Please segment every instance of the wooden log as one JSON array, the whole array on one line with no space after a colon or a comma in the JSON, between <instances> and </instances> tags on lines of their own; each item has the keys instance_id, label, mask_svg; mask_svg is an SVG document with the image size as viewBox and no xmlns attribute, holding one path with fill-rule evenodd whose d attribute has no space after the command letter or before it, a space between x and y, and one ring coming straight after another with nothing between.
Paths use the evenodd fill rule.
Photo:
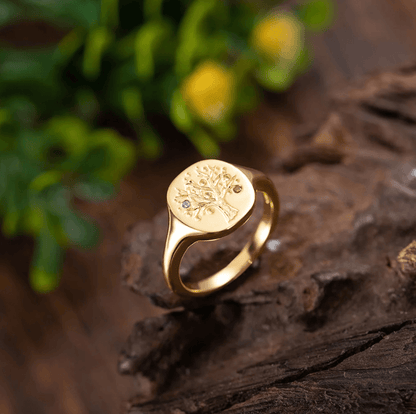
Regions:
<instances>
[{"instance_id":1,"label":"wooden log","mask_svg":"<svg viewBox=\"0 0 416 414\"><path fill-rule=\"evenodd\" d=\"M218 294L195 300L183 300L169 292L163 278L161 264L168 217L163 211L152 222L138 223L128 234L123 257L123 283L135 291L148 297L154 304L169 309L179 308L162 316L137 323L120 357L119 372L135 376L137 383L137 396L130 401L127 412L132 413L318 413L348 412L353 413L416 412L416 280L415 276L416 204L416 68L408 67L395 72L379 74L334 97L333 112L314 136L298 137L299 145L283 159L276 160L274 170L268 173L279 191L282 204L279 226L269 241L262 256L242 277ZM236 254L255 226L255 220L242 228L240 234L212 244L200 243L185 256L182 270L185 278L193 279L203 277L221 266Z\"/></svg>"}]
</instances>

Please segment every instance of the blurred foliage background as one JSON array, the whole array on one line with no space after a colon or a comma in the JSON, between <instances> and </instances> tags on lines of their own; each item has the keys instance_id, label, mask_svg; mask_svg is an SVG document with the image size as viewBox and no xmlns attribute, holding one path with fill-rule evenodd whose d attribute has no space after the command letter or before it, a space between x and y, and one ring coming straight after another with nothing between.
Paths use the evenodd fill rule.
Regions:
<instances>
[{"instance_id":1,"label":"blurred foliage background","mask_svg":"<svg viewBox=\"0 0 416 414\"><path fill-rule=\"evenodd\" d=\"M238 116L256 108L264 90L277 92L286 90L313 60L307 47L307 33L326 29L333 21L334 11L332 0L266 1L168 0L0 0L0 27L19 27L20 23L30 23L55 28L57 35L47 46L35 47L35 38L22 45L3 41L0 50L0 213L2 217L2 231L5 235L28 234L34 237L36 245L30 273L30 283L37 292L49 292L57 286L64 253L67 246L92 247L99 241L99 233L95 224L72 207L74 197L90 201L102 201L115 195L119 182L140 158L157 158L163 153L163 136L159 136L152 116L156 114L186 136L203 157L218 157L221 143L232 139L236 136ZM123 125L127 125L133 133L127 138L122 136ZM110 129L107 121L109 117L117 122Z\"/></svg>"}]
</instances>

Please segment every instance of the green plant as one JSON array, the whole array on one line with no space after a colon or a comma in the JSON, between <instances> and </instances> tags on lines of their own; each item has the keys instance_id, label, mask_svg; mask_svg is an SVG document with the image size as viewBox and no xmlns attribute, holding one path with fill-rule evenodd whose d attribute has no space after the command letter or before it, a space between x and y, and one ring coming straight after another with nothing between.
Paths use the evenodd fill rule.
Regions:
<instances>
[{"instance_id":1,"label":"green plant","mask_svg":"<svg viewBox=\"0 0 416 414\"><path fill-rule=\"evenodd\" d=\"M73 197L99 202L114 195L119 181L132 167L137 157L156 158L162 152L162 142L150 120L152 114L161 113L179 130L185 134L203 156L216 157L219 153L219 143L235 137L237 116L255 107L261 96L262 88L277 91L285 90L308 66L310 58L304 39L306 29L321 30L328 26L334 16L331 0L300 1L291 9L270 9L264 5L239 1L199 0L64 0L56 1L22 0L0 0L0 26L18 25L30 20L58 27L65 34L55 46L39 49L17 48L4 42L0 54L0 212L3 217L2 232L9 236L21 233L31 234L37 241L29 280L36 291L47 292L57 287L63 252L68 245L91 247L99 240L96 227L71 207ZM110 113L136 130L137 141L126 139L114 130L102 127L103 114Z\"/></svg>"}]
</instances>

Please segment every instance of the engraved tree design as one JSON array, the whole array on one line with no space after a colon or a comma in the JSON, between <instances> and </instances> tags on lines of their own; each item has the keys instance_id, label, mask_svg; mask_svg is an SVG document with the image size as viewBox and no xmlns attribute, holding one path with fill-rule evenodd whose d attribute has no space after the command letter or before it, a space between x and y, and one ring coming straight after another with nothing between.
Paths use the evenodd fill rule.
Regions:
<instances>
[{"instance_id":1,"label":"engraved tree design","mask_svg":"<svg viewBox=\"0 0 416 414\"><path fill-rule=\"evenodd\" d=\"M229 204L225 199L226 195L232 191L239 193L242 189L241 185L238 185L238 180L236 175L232 176L227 173L226 167L210 166L205 166L202 169L196 166L196 171L197 181L193 180L189 171L185 176L185 190L177 189L178 193L174 200L181 204L183 212L187 215L193 217L197 220L200 220L202 215L207 214L213 214L216 208L223 214L228 222L234 219L239 210Z\"/></svg>"}]
</instances>

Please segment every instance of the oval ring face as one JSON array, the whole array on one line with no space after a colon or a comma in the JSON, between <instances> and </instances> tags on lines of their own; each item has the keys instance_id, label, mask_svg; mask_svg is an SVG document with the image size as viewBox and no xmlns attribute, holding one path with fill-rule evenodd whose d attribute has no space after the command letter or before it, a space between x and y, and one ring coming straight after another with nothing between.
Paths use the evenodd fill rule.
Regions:
<instances>
[{"instance_id":1,"label":"oval ring face","mask_svg":"<svg viewBox=\"0 0 416 414\"><path fill-rule=\"evenodd\" d=\"M194 229L209 233L217 232L229 229L243 219L254 205L255 199L255 191L248 177L236 167L231 164L217 160L204 160L191 165L174 179L169 187L167 194L167 202L174 216L185 224Z\"/></svg>"}]
</instances>

